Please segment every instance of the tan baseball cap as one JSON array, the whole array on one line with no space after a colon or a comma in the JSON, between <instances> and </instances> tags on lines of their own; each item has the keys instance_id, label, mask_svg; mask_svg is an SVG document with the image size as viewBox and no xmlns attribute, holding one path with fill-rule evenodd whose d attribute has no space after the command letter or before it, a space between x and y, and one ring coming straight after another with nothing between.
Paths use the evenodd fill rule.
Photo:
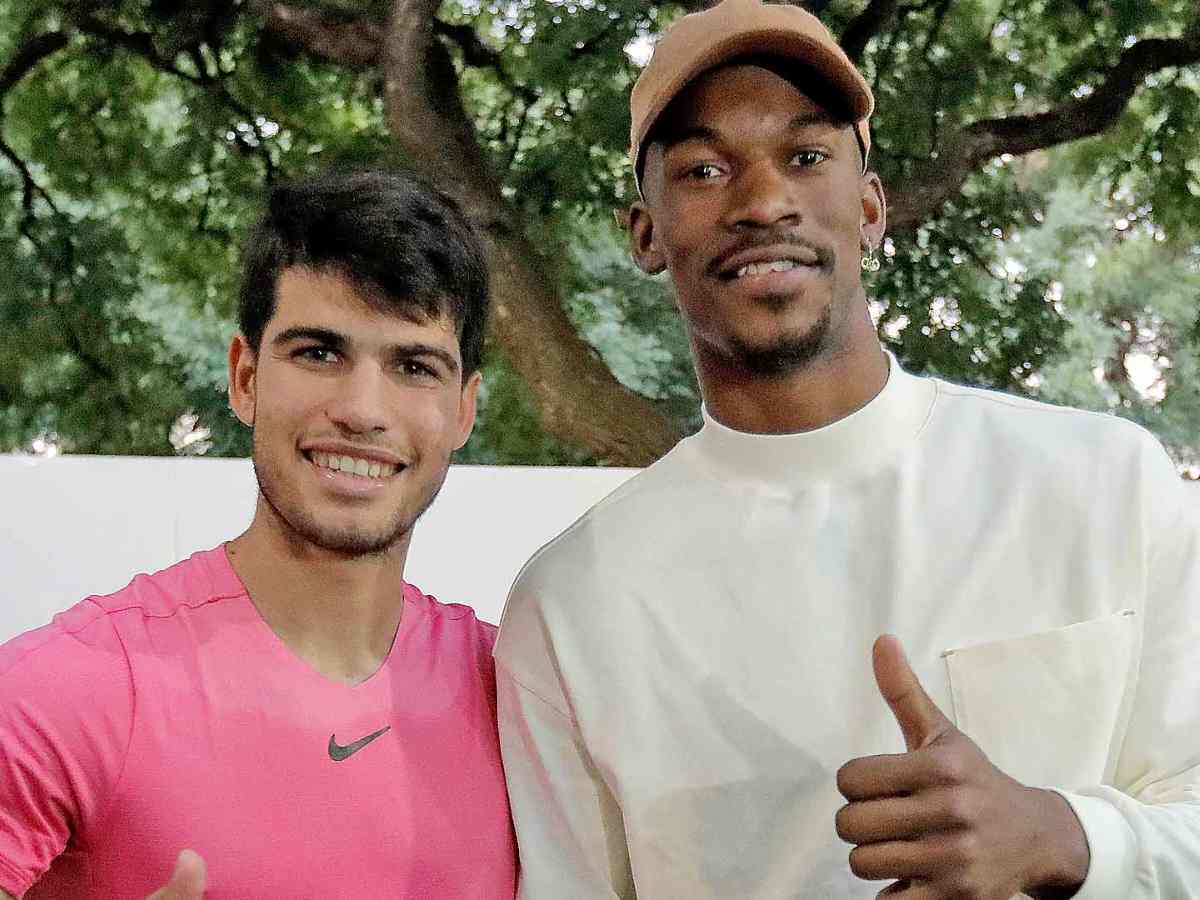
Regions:
<instances>
[{"instance_id":1,"label":"tan baseball cap","mask_svg":"<svg viewBox=\"0 0 1200 900\"><path fill-rule=\"evenodd\" d=\"M712 8L680 18L659 38L650 61L641 73L631 92L631 153L639 194L641 190L642 146L653 125L675 96L698 76L711 69L739 57L753 55L778 57L795 61L821 79L847 104L844 110L836 111L854 124L865 166L870 147L868 120L875 106L870 86L821 21L801 7L758 0L724 0Z\"/></svg>"}]
</instances>

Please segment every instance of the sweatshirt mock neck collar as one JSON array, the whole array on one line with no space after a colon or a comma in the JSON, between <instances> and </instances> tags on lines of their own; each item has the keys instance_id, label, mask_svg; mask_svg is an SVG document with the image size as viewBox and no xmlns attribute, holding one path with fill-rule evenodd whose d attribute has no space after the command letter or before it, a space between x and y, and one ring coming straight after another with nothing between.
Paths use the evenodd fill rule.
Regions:
<instances>
[{"instance_id":1,"label":"sweatshirt mock neck collar","mask_svg":"<svg viewBox=\"0 0 1200 900\"><path fill-rule=\"evenodd\" d=\"M888 352L889 374L883 389L864 406L851 414L818 429L796 433L762 434L737 431L717 421L706 408L702 408L703 426L691 441L696 452L709 463L736 476L760 480L794 482L848 475L883 463L903 450L918 434L929 416L936 391L935 382L903 371L892 354Z\"/></svg>"}]
</instances>

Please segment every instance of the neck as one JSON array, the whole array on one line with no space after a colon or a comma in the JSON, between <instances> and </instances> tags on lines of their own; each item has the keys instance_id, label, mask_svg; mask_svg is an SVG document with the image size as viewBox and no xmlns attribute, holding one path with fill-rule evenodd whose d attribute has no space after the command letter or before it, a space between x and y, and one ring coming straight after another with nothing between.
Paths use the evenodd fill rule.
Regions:
<instances>
[{"instance_id":1,"label":"neck","mask_svg":"<svg viewBox=\"0 0 1200 900\"><path fill-rule=\"evenodd\" d=\"M228 557L260 615L285 645L327 679L352 684L361 682L378 670L390 652L403 610L402 580L411 531L382 553L350 557L322 549L295 534L260 495L253 522L245 533L226 545Z\"/></svg>"},{"instance_id":2,"label":"neck","mask_svg":"<svg viewBox=\"0 0 1200 900\"><path fill-rule=\"evenodd\" d=\"M714 419L732 429L748 433L779 434L809 431L824 427L861 409L883 389L888 377L888 359L879 344L874 328L864 310L864 323L857 323L854 333L844 347L830 349L792 371L773 376L755 374L710 353L696 352L698 377L706 408Z\"/></svg>"}]
</instances>

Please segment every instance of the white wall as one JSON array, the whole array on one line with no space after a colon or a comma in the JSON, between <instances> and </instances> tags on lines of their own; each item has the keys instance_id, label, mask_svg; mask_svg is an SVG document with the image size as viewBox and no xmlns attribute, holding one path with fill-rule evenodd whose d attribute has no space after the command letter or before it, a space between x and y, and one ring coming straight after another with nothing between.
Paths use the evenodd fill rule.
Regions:
<instances>
[{"instance_id":1,"label":"white wall","mask_svg":"<svg viewBox=\"0 0 1200 900\"><path fill-rule=\"evenodd\" d=\"M107 593L126 585L134 573L159 569L197 550L212 547L240 533L251 520L257 490L249 460L134 458L70 456L51 459L0 455L0 568L6 586L0 600L0 641L47 622L53 614L90 594ZM633 473L632 469L534 468L456 466L451 469L440 496L416 527L405 578L443 601L471 604L482 619L497 623L508 587L528 556Z\"/></svg>"}]
</instances>

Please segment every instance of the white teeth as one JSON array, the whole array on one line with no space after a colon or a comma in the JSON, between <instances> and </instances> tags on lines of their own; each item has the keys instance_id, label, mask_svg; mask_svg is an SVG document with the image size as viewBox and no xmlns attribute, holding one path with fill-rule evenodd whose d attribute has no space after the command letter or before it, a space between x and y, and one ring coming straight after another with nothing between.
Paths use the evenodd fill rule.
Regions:
<instances>
[{"instance_id":1,"label":"white teeth","mask_svg":"<svg viewBox=\"0 0 1200 900\"><path fill-rule=\"evenodd\" d=\"M397 470L397 465L353 458L345 455L334 455L321 452L313 451L310 456L315 465L335 471L339 471L362 477L379 478L386 478L395 474Z\"/></svg>"},{"instance_id":2,"label":"white teeth","mask_svg":"<svg viewBox=\"0 0 1200 900\"><path fill-rule=\"evenodd\" d=\"M798 263L792 260L775 260L767 262L752 263L742 267L737 271L736 277L740 278L749 275L757 275L775 272L785 272L797 267Z\"/></svg>"}]
</instances>

